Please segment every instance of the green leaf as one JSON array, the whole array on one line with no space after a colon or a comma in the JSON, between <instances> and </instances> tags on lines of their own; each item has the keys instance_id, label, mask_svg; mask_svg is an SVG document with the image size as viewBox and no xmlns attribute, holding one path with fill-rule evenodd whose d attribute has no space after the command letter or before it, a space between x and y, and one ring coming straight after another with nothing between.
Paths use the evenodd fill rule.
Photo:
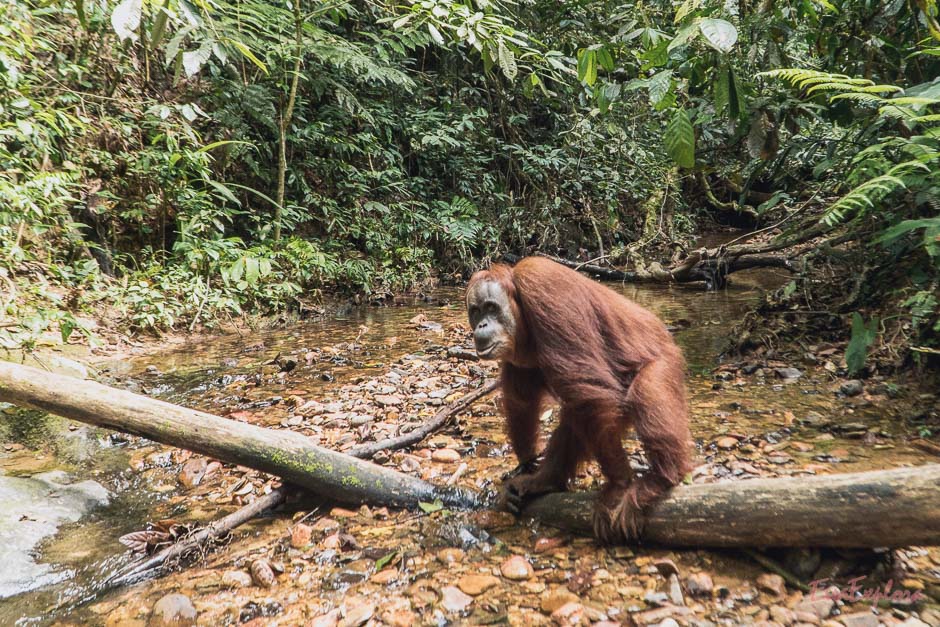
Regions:
<instances>
[{"instance_id":1,"label":"green leaf","mask_svg":"<svg viewBox=\"0 0 940 627\"><path fill-rule=\"evenodd\" d=\"M852 334L845 355L847 365L850 374L855 374L864 367L868 349L877 336L878 318L874 317L867 325L858 312L854 312L852 318Z\"/></svg>"},{"instance_id":2,"label":"green leaf","mask_svg":"<svg viewBox=\"0 0 940 627\"><path fill-rule=\"evenodd\" d=\"M376 560L375 565L375 570L378 571L385 567L387 565L398 555L398 551L393 551Z\"/></svg>"},{"instance_id":3,"label":"green leaf","mask_svg":"<svg viewBox=\"0 0 940 627\"><path fill-rule=\"evenodd\" d=\"M444 506L440 500L437 500L433 503L419 502L419 508L424 512L428 514L443 510Z\"/></svg>"},{"instance_id":4,"label":"green leaf","mask_svg":"<svg viewBox=\"0 0 940 627\"><path fill-rule=\"evenodd\" d=\"M187 77L191 77L198 73L204 64L208 61L211 56L211 45L204 45L194 51L187 51L182 53L182 64Z\"/></svg>"},{"instance_id":5,"label":"green leaf","mask_svg":"<svg viewBox=\"0 0 940 627\"><path fill-rule=\"evenodd\" d=\"M589 49L583 49L578 51L578 79L590 86L596 82L597 76L597 68L596 51Z\"/></svg>"},{"instance_id":6,"label":"green leaf","mask_svg":"<svg viewBox=\"0 0 940 627\"><path fill-rule=\"evenodd\" d=\"M512 50L507 47L501 39L498 43L498 56L500 67L508 80L512 81L517 77L518 70L515 58Z\"/></svg>"},{"instance_id":7,"label":"green leaf","mask_svg":"<svg viewBox=\"0 0 940 627\"><path fill-rule=\"evenodd\" d=\"M231 40L230 42L241 54L247 58L266 74L269 74L265 64L259 59L254 54L246 45L239 41L235 40Z\"/></svg>"},{"instance_id":8,"label":"green leaf","mask_svg":"<svg viewBox=\"0 0 940 627\"><path fill-rule=\"evenodd\" d=\"M165 0L162 6L157 9L157 12L151 32L150 41L151 48L155 49L159 47L165 34L168 16L168 10L169 0Z\"/></svg>"},{"instance_id":9,"label":"green leaf","mask_svg":"<svg viewBox=\"0 0 940 627\"><path fill-rule=\"evenodd\" d=\"M713 85L713 99L715 111L720 114L723 110L729 106L731 89L729 71L727 68L722 67L717 70Z\"/></svg>"},{"instance_id":10,"label":"green leaf","mask_svg":"<svg viewBox=\"0 0 940 627\"><path fill-rule=\"evenodd\" d=\"M680 29L674 38L670 42L667 47L667 52L670 52L676 48L680 47L689 43L700 30L697 23L693 22Z\"/></svg>"},{"instance_id":11,"label":"green leaf","mask_svg":"<svg viewBox=\"0 0 940 627\"><path fill-rule=\"evenodd\" d=\"M122 42L126 40L136 41L138 37L136 32L140 25L142 13L142 0L122 0L114 9L111 16L111 23L114 30Z\"/></svg>"},{"instance_id":12,"label":"green leaf","mask_svg":"<svg viewBox=\"0 0 940 627\"><path fill-rule=\"evenodd\" d=\"M59 321L59 326L61 337L63 343L67 343L69 338L76 327L74 320L68 318L64 318Z\"/></svg>"},{"instance_id":13,"label":"green leaf","mask_svg":"<svg viewBox=\"0 0 940 627\"><path fill-rule=\"evenodd\" d=\"M674 19L674 23L678 23L685 17L697 9L698 9L701 4L701 0L685 0L681 6L677 10Z\"/></svg>"},{"instance_id":14,"label":"green leaf","mask_svg":"<svg viewBox=\"0 0 940 627\"><path fill-rule=\"evenodd\" d=\"M672 86L672 78L673 72L670 68L657 73L648 79L648 89L651 104L655 107L659 107L669 93Z\"/></svg>"},{"instance_id":15,"label":"green leaf","mask_svg":"<svg viewBox=\"0 0 940 627\"><path fill-rule=\"evenodd\" d=\"M700 31L711 46L720 52L725 53L730 52L737 40L738 36L736 28L729 22L722 19L709 18L701 20L699 24Z\"/></svg>"},{"instance_id":16,"label":"green leaf","mask_svg":"<svg viewBox=\"0 0 940 627\"><path fill-rule=\"evenodd\" d=\"M689 168L695 167L695 134L690 118L684 109L678 108L667 125L664 137L664 144L669 155L680 167Z\"/></svg>"},{"instance_id":17,"label":"green leaf","mask_svg":"<svg viewBox=\"0 0 940 627\"><path fill-rule=\"evenodd\" d=\"M732 68L728 68L729 102L729 115L733 118L739 118L746 110L746 105L743 90L737 76L734 72Z\"/></svg>"},{"instance_id":18,"label":"green leaf","mask_svg":"<svg viewBox=\"0 0 940 627\"><path fill-rule=\"evenodd\" d=\"M602 46L596 50L597 57L597 61L606 71L611 72L615 69L613 57L610 52L606 47Z\"/></svg>"},{"instance_id":19,"label":"green leaf","mask_svg":"<svg viewBox=\"0 0 940 627\"><path fill-rule=\"evenodd\" d=\"M427 26L430 34L433 40L439 45L444 46L445 44L445 40L440 32L433 23L429 22L428 21Z\"/></svg>"}]
</instances>

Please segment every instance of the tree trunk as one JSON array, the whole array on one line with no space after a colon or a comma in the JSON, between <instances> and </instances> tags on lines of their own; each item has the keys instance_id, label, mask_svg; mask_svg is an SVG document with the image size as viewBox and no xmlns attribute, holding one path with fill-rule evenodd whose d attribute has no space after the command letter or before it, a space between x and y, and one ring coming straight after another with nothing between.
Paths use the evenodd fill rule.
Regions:
<instances>
[{"instance_id":1,"label":"tree trunk","mask_svg":"<svg viewBox=\"0 0 940 627\"><path fill-rule=\"evenodd\" d=\"M826 476L752 480L678 487L649 515L642 541L675 546L716 547L809 546L871 547L940 544L940 463L912 468ZM49 412L83 422L127 432L274 474L323 496L344 503L415 507L419 502L439 499L450 508L476 508L485 506L487 498L470 490L437 486L402 473L311 444L304 435L288 431L267 429L192 410L95 383L0 361L0 400ZM531 503L524 513L546 523L580 532L589 532L593 493L550 494Z\"/></svg>"}]
</instances>

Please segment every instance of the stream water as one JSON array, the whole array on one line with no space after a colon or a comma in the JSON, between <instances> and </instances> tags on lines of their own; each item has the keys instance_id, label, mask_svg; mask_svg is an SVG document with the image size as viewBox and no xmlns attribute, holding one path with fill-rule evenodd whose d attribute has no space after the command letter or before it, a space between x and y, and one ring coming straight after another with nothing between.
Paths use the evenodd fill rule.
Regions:
<instances>
[{"instance_id":1,"label":"stream water","mask_svg":"<svg viewBox=\"0 0 940 627\"><path fill-rule=\"evenodd\" d=\"M185 456L134 438L112 437L102 431L63 423L51 428L36 414L17 414L16 420L37 422L43 442L10 436L6 449L0 448L0 547L6 572L0 573L0 624L47 624L55 620L104 621L86 610L70 613L75 602L92 595L98 583L132 559L118 538L153 521L170 518L188 522L210 520L219 514L208 490L194 499L176 478ZM712 371L733 327L764 290L777 287L788 279L771 271L740 273L726 290L706 293L691 287L626 285L614 287L678 327L676 336L690 363L694 435L708 464L722 461L721 471L711 471L715 480L748 472L747 466L768 453L766 442L800 439L808 448L790 448L779 465L782 475L808 467L838 464L835 472L927 462L930 458L901 439L915 428L919 407L912 392L849 403L833 394L834 380L810 372L787 386L771 375L755 380L717 382ZM194 342L164 353L102 364L105 374L117 385L223 415L238 411L253 413L252 421L265 426L289 426L286 400L293 396L325 400L347 396L351 385L365 385L383 376L404 358L429 360L447 345L446 329L465 320L459 290L440 290L427 303L416 299L401 306L357 308L331 319ZM512 466L503 443L487 429L499 430L494 408L481 436L470 435L454 446L466 454L468 482ZM64 471L86 498L61 511L70 490L29 477L48 471ZM823 415L837 422L855 423L855 431L833 431L799 421L807 415ZM747 442L729 464L713 443L726 434ZM71 448L55 444L69 436L82 440L84 454L65 454ZM344 445L343 433L336 440L313 428L324 445ZM21 526L30 521L46 521L43 528L27 534ZM411 320L421 314L430 322L419 329ZM145 594L154 594L162 583L144 584ZM288 359L297 367L283 367Z\"/></svg>"}]
</instances>

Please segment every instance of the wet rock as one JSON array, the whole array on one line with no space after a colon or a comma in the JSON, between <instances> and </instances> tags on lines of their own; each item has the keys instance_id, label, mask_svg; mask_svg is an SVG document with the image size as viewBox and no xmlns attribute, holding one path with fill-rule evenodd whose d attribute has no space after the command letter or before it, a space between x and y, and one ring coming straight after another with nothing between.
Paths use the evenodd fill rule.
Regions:
<instances>
[{"instance_id":1,"label":"wet rock","mask_svg":"<svg viewBox=\"0 0 940 627\"><path fill-rule=\"evenodd\" d=\"M853 397L861 394L864 390L864 385L862 381L857 379L842 382L839 391L840 393L846 396Z\"/></svg>"},{"instance_id":2,"label":"wet rock","mask_svg":"<svg viewBox=\"0 0 940 627\"><path fill-rule=\"evenodd\" d=\"M796 368L790 367L785 367L781 368L775 368L774 372L777 377L786 380L796 380L802 376L802 372Z\"/></svg>"},{"instance_id":3,"label":"wet rock","mask_svg":"<svg viewBox=\"0 0 940 627\"><path fill-rule=\"evenodd\" d=\"M333 519L324 517L315 522L312 527L314 533L319 536L327 536L337 532L340 528L339 523Z\"/></svg>"},{"instance_id":4,"label":"wet rock","mask_svg":"<svg viewBox=\"0 0 940 627\"><path fill-rule=\"evenodd\" d=\"M536 554L543 554L564 546L567 542L565 538L558 536L560 537L542 537L537 539L533 549Z\"/></svg>"},{"instance_id":5,"label":"wet rock","mask_svg":"<svg viewBox=\"0 0 940 627\"><path fill-rule=\"evenodd\" d=\"M374 397L374 399L379 405L386 406L396 406L402 404L403 400L400 396L397 395L379 394Z\"/></svg>"},{"instance_id":6,"label":"wet rock","mask_svg":"<svg viewBox=\"0 0 940 627\"><path fill-rule=\"evenodd\" d=\"M816 625L820 624L820 620L818 616L811 612L799 611L794 612L795 621L799 624L803 624Z\"/></svg>"},{"instance_id":7,"label":"wet rock","mask_svg":"<svg viewBox=\"0 0 940 627\"><path fill-rule=\"evenodd\" d=\"M392 608L381 613L381 621L391 627L411 627L419 622L416 614L409 609L405 608Z\"/></svg>"},{"instance_id":8,"label":"wet rock","mask_svg":"<svg viewBox=\"0 0 940 627\"><path fill-rule=\"evenodd\" d=\"M720 438L716 441L716 446L721 449L727 450L735 448L738 444L738 440L736 438L729 436L724 437Z\"/></svg>"},{"instance_id":9,"label":"wet rock","mask_svg":"<svg viewBox=\"0 0 940 627\"><path fill-rule=\"evenodd\" d=\"M801 419L801 422L806 425L816 427L826 426L830 421L824 416L818 412L814 411L809 411L803 419Z\"/></svg>"},{"instance_id":10,"label":"wet rock","mask_svg":"<svg viewBox=\"0 0 940 627\"><path fill-rule=\"evenodd\" d=\"M581 624L585 619L585 610L584 606L576 602L569 602L555 610L551 615L553 622L561 627L574 627Z\"/></svg>"},{"instance_id":11,"label":"wet rock","mask_svg":"<svg viewBox=\"0 0 940 627\"><path fill-rule=\"evenodd\" d=\"M244 571L236 570L230 570L223 573L221 580L222 587L233 588L239 588L250 587L252 584L252 578L250 574Z\"/></svg>"},{"instance_id":12,"label":"wet rock","mask_svg":"<svg viewBox=\"0 0 940 627\"><path fill-rule=\"evenodd\" d=\"M579 601L579 597L564 588L557 588L544 592L540 599L540 608L543 613L550 615L566 604Z\"/></svg>"},{"instance_id":13,"label":"wet rock","mask_svg":"<svg viewBox=\"0 0 940 627\"><path fill-rule=\"evenodd\" d=\"M805 612L813 614L819 619L823 619L828 618L835 604L833 600L824 597L815 599L806 598L793 609L798 612Z\"/></svg>"},{"instance_id":14,"label":"wet rock","mask_svg":"<svg viewBox=\"0 0 940 627\"><path fill-rule=\"evenodd\" d=\"M784 625L790 625L797 621L797 617L795 612L783 606L775 605L770 608L770 616L774 622Z\"/></svg>"},{"instance_id":15,"label":"wet rock","mask_svg":"<svg viewBox=\"0 0 940 627\"><path fill-rule=\"evenodd\" d=\"M398 571L392 568L387 568L373 575L370 579L371 582L380 585L388 585L398 580L399 575Z\"/></svg>"},{"instance_id":16,"label":"wet rock","mask_svg":"<svg viewBox=\"0 0 940 627\"><path fill-rule=\"evenodd\" d=\"M664 592L652 590L645 593L642 600L648 604L654 606L662 606L666 605L669 599L668 595Z\"/></svg>"},{"instance_id":17,"label":"wet rock","mask_svg":"<svg viewBox=\"0 0 940 627\"><path fill-rule=\"evenodd\" d=\"M319 616L318 616L308 623L308 627L335 627L338 625L341 615L340 609L335 609L327 613Z\"/></svg>"},{"instance_id":18,"label":"wet rock","mask_svg":"<svg viewBox=\"0 0 940 627\"><path fill-rule=\"evenodd\" d=\"M441 605L447 612L456 613L462 612L468 608L473 601L472 597L466 594L456 587L452 586L446 586L440 590L442 595Z\"/></svg>"},{"instance_id":19,"label":"wet rock","mask_svg":"<svg viewBox=\"0 0 940 627\"><path fill-rule=\"evenodd\" d=\"M499 579L491 575L469 574L462 577L458 580L457 585L464 593L473 596L477 596L489 589L499 584Z\"/></svg>"},{"instance_id":20,"label":"wet rock","mask_svg":"<svg viewBox=\"0 0 940 627\"><path fill-rule=\"evenodd\" d=\"M786 595L786 587L784 579L780 575L771 573L766 573L761 575L755 580L758 588L775 596L782 597Z\"/></svg>"},{"instance_id":21,"label":"wet rock","mask_svg":"<svg viewBox=\"0 0 940 627\"><path fill-rule=\"evenodd\" d=\"M466 553L460 548L449 547L440 550L437 554L437 558L441 563L449 565L462 562Z\"/></svg>"},{"instance_id":22,"label":"wet rock","mask_svg":"<svg viewBox=\"0 0 940 627\"><path fill-rule=\"evenodd\" d=\"M631 615L633 622L637 625L644 626L656 624L662 625L667 619L672 619L673 616L686 616L691 613L690 608L675 606L667 606L665 607L649 610ZM677 622L673 618L673 623Z\"/></svg>"},{"instance_id":23,"label":"wet rock","mask_svg":"<svg viewBox=\"0 0 940 627\"><path fill-rule=\"evenodd\" d=\"M456 450L448 448L444 448L442 449L436 449L432 454L431 460L440 463L454 463L460 461L461 457L459 453Z\"/></svg>"},{"instance_id":24,"label":"wet rock","mask_svg":"<svg viewBox=\"0 0 940 627\"><path fill-rule=\"evenodd\" d=\"M363 601L357 602L351 601L347 601L345 605L353 607L347 610L344 617L339 623L340 627L358 627L369 621L372 617L375 611L375 605Z\"/></svg>"},{"instance_id":25,"label":"wet rock","mask_svg":"<svg viewBox=\"0 0 940 627\"><path fill-rule=\"evenodd\" d=\"M197 612L190 599L183 594L173 593L164 596L155 603L148 623L148 627L184 627L196 624Z\"/></svg>"},{"instance_id":26,"label":"wet rock","mask_svg":"<svg viewBox=\"0 0 940 627\"><path fill-rule=\"evenodd\" d=\"M273 586L276 580L275 575L269 563L266 559L256 559L250 563L250 571L252 579L258 587L269 588Z\"/></svg>"},{"instance_id":27,"label":"wet rock","mask_svg":"<svg viewBox=\"0 0 940 627\"><path fill-rule=\"evenodd\" d=\"M525 558L521 556L515 555L505 560L500 567L500 571L503 577L510 580L519 581L529 579L533 574L533 568Z\"/></svg>"},{"instance_id":28,"label":"wet rock","mask_svg":"<svg viewBox=\"0 0 940 627\"><path fill-rule=\"evenodd\" d=\"M694 597L706 597L711 596L714 585L711 577L705 572L690 574L686 579L686 588L689 594Z\"/></svg>"},{"instance_id":29,"label":"wet rock","mask_svg":"<svg viewBox=\"0 0 940 627\"><path fill-rule=\"evenodd\" d=\"M295 525L291 531L291 546L297 548L301 548L305 547L311 543L314 530L311 526L303 523L299 523Z\"/></svg>"},{"instance_id":30,"label":"wet rock","mask_svg":"<svg viewBox=\"0 0 940 627\"><path fill-rule=\"evenodd\" d=\"M850 614L845 614L841 616L839 620L847 627L879 627L879 619L870 611L863 611Z\"/></svg>"}]
</instances>

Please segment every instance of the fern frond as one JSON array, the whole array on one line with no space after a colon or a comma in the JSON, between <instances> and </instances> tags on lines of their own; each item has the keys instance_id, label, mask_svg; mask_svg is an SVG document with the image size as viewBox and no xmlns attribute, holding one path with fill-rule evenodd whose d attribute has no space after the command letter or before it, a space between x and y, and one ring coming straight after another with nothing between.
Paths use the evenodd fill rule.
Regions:
<instances>
[{"instance_id":1,"label":"fern frond","mask_svg":"<svg viewBox=\"0 0 940 627\"><path fill-rule=\"evenodd\" d=\"M848 100L861 103L864 102L877 102L879 103L885 100L881 97L872 93L856 92L849 92L835 95L830 98L830 102L835 102L841 100Z\"/></svg>"},{"instance_id":2,"label":"fern frond","mask_svg":"<svg viewBox=\"0 0 940 627\"><path fill-rule=\"evenodd\" d=\"M822 221L828 226L833 226L844 220L847 214L854 213L861 213L869 209L875 208L877 202L893 192L907 187L903 177L909 175L918 170L925 170L929 172L930 168L918 160L913 160L898 164L889 169L886 173L864 182L849 192L828 208L822 217Z\"/></svg>"}]
</instances>

